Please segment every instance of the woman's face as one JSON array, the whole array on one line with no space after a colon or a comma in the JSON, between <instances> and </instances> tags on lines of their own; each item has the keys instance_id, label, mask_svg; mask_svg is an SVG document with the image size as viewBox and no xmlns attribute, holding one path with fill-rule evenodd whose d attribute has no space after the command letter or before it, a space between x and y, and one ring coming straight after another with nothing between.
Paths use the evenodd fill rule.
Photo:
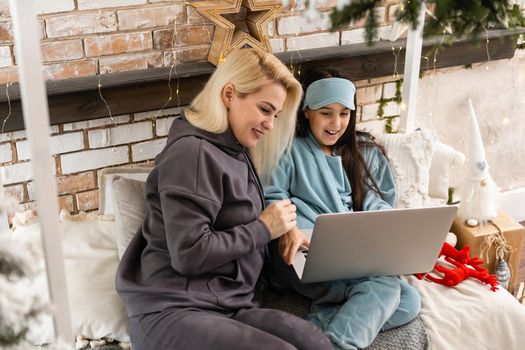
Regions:
<instances>
[{"instance_id":1,"label":"woman's face","mask_svg":"<svg viewBox=\"0 0 525 350\"><path fill-rule=\"evenodd\" d=\"M305 115L308 120L310 129L313 135L319 144L324 153L331 155L335 144L344 133L349 124L350 118L350 109L336 102L315 110L309 109L305 110Z\"/></svg>"},{"instance_id":2,"label":"woman's face","mask_svg":"<svg viewBox=\"0 0 525 350\"><path fill-rule=\"evenodd\" d=\"M272 129L274 120L282 109L287 95L286 90L280 83L273 81L269 81L258 91L239 98L232 84L227 84L223 90L223 100L228 110L228 120L231 131L239 143L248 148L254 147L263 136Z\"/></svg>"}]
</instances>

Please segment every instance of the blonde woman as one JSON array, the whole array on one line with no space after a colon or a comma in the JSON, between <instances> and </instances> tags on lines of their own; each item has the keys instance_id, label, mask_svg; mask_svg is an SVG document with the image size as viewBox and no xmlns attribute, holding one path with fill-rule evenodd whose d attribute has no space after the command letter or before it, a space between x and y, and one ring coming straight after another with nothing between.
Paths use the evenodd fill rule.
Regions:
<instances>
[{"instance_id":1,"label":"blonde woman","mask_svg":"<svg viewBox=\"0 0 525 350\"><path fill-rule=\"evenodd\" d=\"M272 55L251 49L243 49L232 53L216 70L183 117L174 121L169 133L166 146L156 159L156 166L146 181L146 214L143 224L130 243L119 265L116 279L117 289L127 307L133 350L170 349L184 350L279 349L332 349L330 342L318 328L304 320L280 311L257 308L253 302L255 285L262 267L267 243L295 227L296 210L289 200L278 201L265 209L262 188L256 169L265 178L292 141L295 125L295 113L303 90L285 66Z\"/></svg>"}]
</instances>

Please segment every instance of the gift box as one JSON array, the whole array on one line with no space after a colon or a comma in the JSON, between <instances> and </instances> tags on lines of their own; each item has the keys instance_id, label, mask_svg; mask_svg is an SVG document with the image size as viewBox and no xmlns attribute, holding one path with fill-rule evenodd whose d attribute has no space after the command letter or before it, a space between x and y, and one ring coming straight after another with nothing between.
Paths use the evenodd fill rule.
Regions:
<instances>
[{"instance_id":1,"label":"gift box","mask_svg":"<svg viewBox=\"0 0 525 350\"><path fill-rule=\"evenodd\" d=\"M496 251L497 245L494 241L491 245L491 235L497 235L500 229L503 234L506 245L510 248L511 252L505 255L506 260L511 274L508 290L513 293L519 268L521 252L522 240L525 233L525 228L509 216L503 212L499 211L497 217L490 222L473 227L467 225L456 217L450 230L457 235L457 248L459 249L466 245L470 247L471 256L478 256L485 261L484 267L488 268L491 273L494 273L494 269L497 262Z\"/></svg>"}]
</instances>

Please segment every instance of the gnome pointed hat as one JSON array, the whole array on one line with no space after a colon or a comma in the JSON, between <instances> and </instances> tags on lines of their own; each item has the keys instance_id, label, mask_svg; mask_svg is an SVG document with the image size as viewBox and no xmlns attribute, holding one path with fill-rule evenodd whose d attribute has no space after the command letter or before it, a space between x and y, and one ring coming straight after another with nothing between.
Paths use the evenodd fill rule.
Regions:
<instances>
[{"instance_id":1,"label":"gnome pointed hat","mask_svg":"<svg viewBox=\"0 0 525 350\"><path fill-rule=\"evenodd\" d=\"M469 120L468 137L467 160L466 167L467 165L467 176L473 180L481 180L491 176L488 171L488 164L486 161L484 147L479 128L474 108L471 100L469 97Z\"/></svg>"},{"instance_id":2,"label":"gnome pointed hat","mask_svg":"<svg viewBox=\"0 0 525 350\"><path fill-rule=\"evenodd\" d=\"M469 98L469 109L470 113L469 122L469 137L467 149L466 176L465 181L461 189L461 199L458 213L458 217L463 220L476 219L478 222L483 223L496 217L499 197L499 190L497 186L494 182L488 170L488 164L485 158L485 153L474 109L471 101Z\"/></svg>"}]
</instances>

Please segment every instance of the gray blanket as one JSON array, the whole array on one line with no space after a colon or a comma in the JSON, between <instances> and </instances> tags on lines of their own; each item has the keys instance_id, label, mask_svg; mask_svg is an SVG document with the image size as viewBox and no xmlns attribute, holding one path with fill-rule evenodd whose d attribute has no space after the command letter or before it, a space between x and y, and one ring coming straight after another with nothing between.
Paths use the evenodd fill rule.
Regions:
<instances>
[{"instance_id":1,"label":"gray blanket","mask_svg":"<svg viewBox=\"0 0 525 350\"><path fill-rule=\"evenodd\" d=\"M366 350L426 350L429 348L427 335L422 322L418 316L416 319L403 326L380 333L373 342ZM263 307L281 310L291 313L303 318L309 313L311 302L306 298L292 292L278 293L270 289L266 289L263 294L259 297ZM95 348L97 350L122 350L116 342Z\"/></svg>"},{"instance_id":2,"label":"gray blanket","mask_svg":"<svg viewBox=\"0 0 525 350\"><path fill-rule=\"evenodd\" d=\"M429 347L427 334L420 318L416 317L413 321L403 326L379 333L379 334L371 345L365 349L369 350L427 350ZM266 289L263 294L262 298L264 307L282 310L296 315L303 318L309 313L311 303L310 300L292 292L285 292L277 294L276 292L270 289Z\"/></svg>"}]
</instances>

